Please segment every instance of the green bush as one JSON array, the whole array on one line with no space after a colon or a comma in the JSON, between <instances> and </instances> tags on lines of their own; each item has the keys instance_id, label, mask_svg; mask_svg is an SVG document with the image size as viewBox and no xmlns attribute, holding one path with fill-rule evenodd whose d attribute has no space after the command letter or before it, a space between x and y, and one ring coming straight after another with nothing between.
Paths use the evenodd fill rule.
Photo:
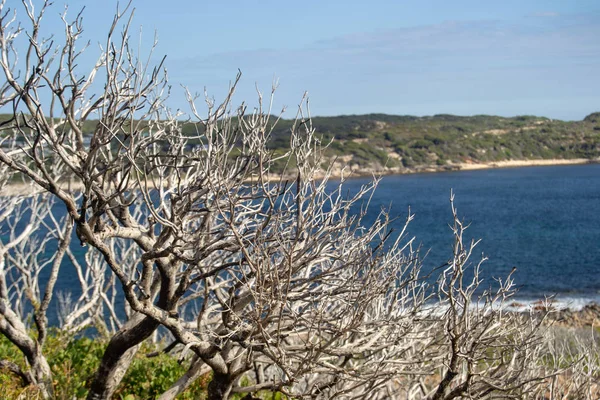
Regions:
<instances>
[{"instance_id":1,"label":"green bush","mask_svg":"<svg viewBox=\"0 0 600 400\"><path fill-rule=\"evenodd\" d=\"M52 370L55 390L55 395L57 399L63 399L82 398L86 396L88 391L87 387L89 382L98 366L106 345L104 342L85 337L72 340L66 340L60 334L56 334L49 337L46 345L49 364Z\"/></svg>"},{"instance_id":2,"label":"green bush","mask_svg":"<svg viewBox=\"0 0 600 400\"><path fill-rule=\"evenodd\" d=\"M53 382L56 400L82 399L86 397L93 375L99 364L106 345L104 341L87 337L69 338L58 332L53 332L47 341L46 352L53 375ZM153 399L166 390L186 372L187 363L179 364L175 356L164 354L149 359L146 354L157 349L153 344L145 344L136 356L115 395L114 399L140 400ZM6 370L0 370L0 400L12 400L18 398L36 398L36 390L32 387L24 388L20 378ZM13 362L25 369L23 357L19 350L2 335L0 335L0 359ZM201 399L205 397L207 386L212 376L208 374L196 381L188 390L177 398L183 400Z\"/></svg>"}]
</instances>

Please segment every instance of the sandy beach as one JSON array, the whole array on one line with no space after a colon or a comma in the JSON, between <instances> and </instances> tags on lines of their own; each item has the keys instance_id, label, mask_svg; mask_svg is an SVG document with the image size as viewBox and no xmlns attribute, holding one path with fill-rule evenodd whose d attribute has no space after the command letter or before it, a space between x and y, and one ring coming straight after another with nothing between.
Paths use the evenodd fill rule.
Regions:
<instances>
[{"instance_id":1,"label":"sandy beach","mask_svg":"<svg viewBox=\"0 0 600 400\"><path fill-rule=\"evenodd\" d=\"M600 160L593 160L581 158L576 159L554 159L532 160L512 160L483 163L467 163L453 164L458 166L460 170L471 170L495 168L509 168L514 167L537 166L563 165L586 164L600 161Z\"/></svg>"},{"instance_id":2,"label":"sandy beach","mask_svg":"<svg viewBox=\"0 0 600 400\"><path fill-rule=\"evenodd\" d=\"M31 184L21 183L9 183L0 189L0 196L10 196L29 195L33 195L38 194L44 191L38 186L32 183ZM76 191L80 190L84 186L79 182L65 182L60 185L63 189L77 190Z\"/></svg>"},{"instance_id":3,"label":"sandy beach","mask_svg":"<svg viewBox=\"0 0 600 400\"><path fill-rule=\"evenodd\" d=\"M489 169L500 168L510 168L536 166L571 165L595 163L599 163L600 159L590 159L579 158L575 159L554 159L532 160L511 160L481 163L454 163L441 166L426 166L415 168L386 168L382 169L358 168L349 168L345 169L344 176L354 176L352 177L402 174L427 173ZM21 183L11 183L0 189L0 196L31 195L42 191L36 185ZM331 179L339 179L342 174L343 165L335 163ZM73 190L80 190L82 186L80 182L66 182L61 185L65 189L69 187ZM269 176L269 180L280 180L278 175ZM317 174L316 179L322 179L324 174ZM343 164L347 163L347 159L343 159ZM295 175L290 175L290 179L294 179Z\"/></svg>"}]
</instances>

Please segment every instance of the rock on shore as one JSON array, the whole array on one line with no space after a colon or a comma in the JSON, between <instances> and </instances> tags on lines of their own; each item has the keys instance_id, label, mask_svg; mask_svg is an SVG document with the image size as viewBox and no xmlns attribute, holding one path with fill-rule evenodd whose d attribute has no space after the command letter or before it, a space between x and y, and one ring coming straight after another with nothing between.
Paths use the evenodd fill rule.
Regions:
<instances>
[{"instance_id":1,"label":"rock on shore","mask_svg":"<svg viewBox=\"0 0 600 400\"><path fill-rule=\"evenodd\" d=\"M557 326L574 327L580 328L581 327L586 327L593 326L600 327L600 305L596 303L590 303L579 310L563 309L550 312L548 319Z\"/></svg>"}]
</instances>

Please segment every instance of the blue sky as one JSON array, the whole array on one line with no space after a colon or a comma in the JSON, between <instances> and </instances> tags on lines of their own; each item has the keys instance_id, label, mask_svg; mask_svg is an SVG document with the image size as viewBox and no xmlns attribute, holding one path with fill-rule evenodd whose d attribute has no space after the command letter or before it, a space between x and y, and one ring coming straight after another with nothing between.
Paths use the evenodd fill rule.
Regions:
<instances>
[{"instance_id":1,"label":"blue sky","mask_svg":"<svg viewBox=\"0 0 600 400\"><path fill-rule=\"evenodd\" d=\"M156 29L159 41L155 56L167 55L167 66L173 89L170 106L187 111L181 84L201 93L206 88L217 100L222 97L239 68L243 75L235 100L256 104L255 84L267 93L274 77L279 79L275 107L288 106L287 118L291 118L304 92L309 91L312 115L330 115L378 112L394 114L429 115L436 113L513 115L531 114L569 120L582 118L591 112L600 110L600 0L449 1L445 0L399 1L307 0L301 2L273 1L246 1L134 0L135 14L134 27L142 29L142 48L148 51ZM88 56L90 64L98 43L102 41L117 3L111 0L93 1L67 1L72 14L85 4L84 19L85 37L93 43ZM46 18L48 31L60 32L59 13L64 2L57 0Z\"/></svg>"}]
</instances>

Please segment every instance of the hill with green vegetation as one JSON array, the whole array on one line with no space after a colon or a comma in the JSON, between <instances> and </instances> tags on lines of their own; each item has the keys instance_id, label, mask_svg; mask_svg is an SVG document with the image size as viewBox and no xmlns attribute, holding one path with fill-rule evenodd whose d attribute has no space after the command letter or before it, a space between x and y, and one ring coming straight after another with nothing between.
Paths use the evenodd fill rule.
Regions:
<instances>
[{"instance_id":1,"label":"hill with green vegetation","mask_svg":"<svg viewBox=\"0 0 600 400\"><path fill-rule=\"evenodd\" d=\"M600 160L600 111L589 115L581 121L565 121L533 116L518 116L509 118L496 116L480 115L466 117L443 114L421 117L380 114L350 115L312 118L312 125L327 146L325 163L338 159L339 165L348 166L358 174L383 173L405 173L409 172L462 169L465 165L492 164L507 161L588 159L592 162ZM269 147L276 152L282 152L289 147L290 129L295 121L282 119L274 127ZM200 124L182 123L181 128L184 133L202 134ZM98 124L91 119L84 124L84 131L90 135ZM8 115L0 115L0 123L8 119Z\"/></svg>"},{"instance_id":2,"label":"hill with green vegetation","mask_svg":"<svg viewBox=\"0 0 600 400\"><path fill-rule=\"evenodd\" d=\"M397 173L430 170L448 170L461 169L466 164L491 164L504 161L526 160L583 159L597 162L600 158L600 113L594 113L579 121L563 121L533 116L519 116L510 118L482 115L466 117L443 114L422 117L376 114L313 118L313 125L325 142L332 141L326 153L343 160L343 164L361 172L375 171ZM285 148L291 121L283 121L275 130L272 144L273 148Z\"/></svg>"}]
</instances>

